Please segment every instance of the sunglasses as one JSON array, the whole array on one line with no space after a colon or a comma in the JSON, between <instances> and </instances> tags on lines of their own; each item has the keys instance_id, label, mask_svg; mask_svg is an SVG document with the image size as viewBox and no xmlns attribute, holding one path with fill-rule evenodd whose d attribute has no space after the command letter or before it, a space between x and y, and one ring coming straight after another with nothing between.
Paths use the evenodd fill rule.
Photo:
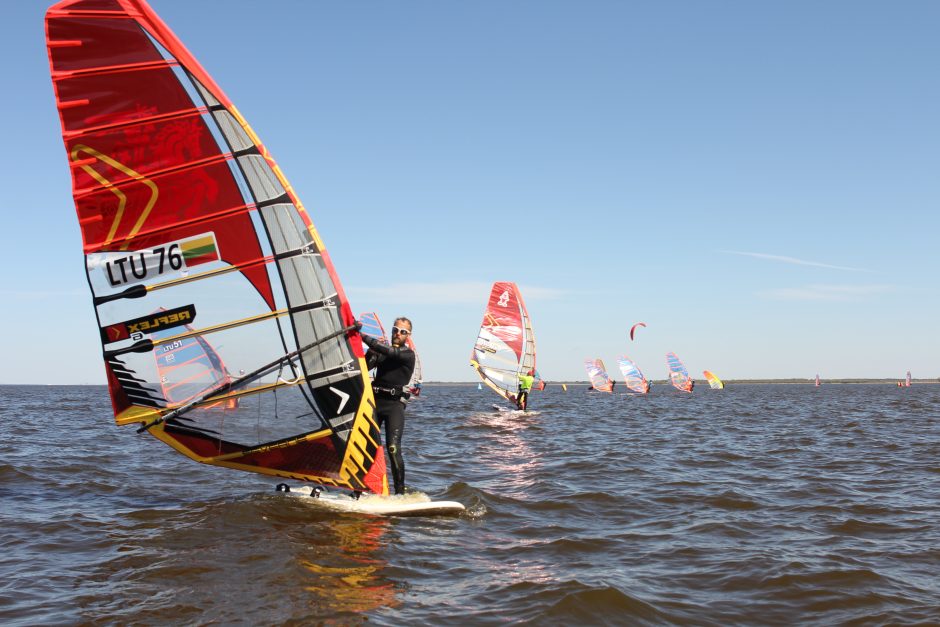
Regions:
<instances>
[{"instance_id":1,"label":"sunglasses","mask_svg":"<svg viewBox=\"0 0 940 627\"><path fill-rule=\"evenodd\" d=\"M409 335L411 333L408 329L400 328L396 326L392 326L392 334L398 333L399 334L405 336Z\"/></svg>"}]
</instances>

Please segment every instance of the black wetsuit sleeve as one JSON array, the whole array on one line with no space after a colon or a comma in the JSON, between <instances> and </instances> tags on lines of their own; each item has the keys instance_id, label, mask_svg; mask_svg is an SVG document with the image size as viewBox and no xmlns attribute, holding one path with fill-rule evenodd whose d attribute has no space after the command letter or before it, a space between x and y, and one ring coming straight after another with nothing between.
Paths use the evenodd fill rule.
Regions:
<instances>
[{"instance_id":1,"label":"black wetsuit sleeve","mask_svg":"<svg viewBox=\"0 0 940 627\"><path fill-rule=\"evenodd\" d=\"M369 346L370 352L377 353L398 361L403 361L414 360L413 351L406 347L396 347L381 342L376 338L363 334L361 336L364 342Z\"/></svg>"},{"instance_id":2,"label":"black wetsuit sleeve","mask_svg":"<svg viewBox=\"0 0 940 627\"><path fill-rule=\"evenodd\" d=\"M381 342L376 338L368 336L363 336L363 340L370 348L368 355L371 355L370 359L374 358L377 365L375 377L373 381L374 386L393 387L401 387L407 385L413 374L416 357L414 352L406 346L396 347Z\"/></svg>"}]
</instances>

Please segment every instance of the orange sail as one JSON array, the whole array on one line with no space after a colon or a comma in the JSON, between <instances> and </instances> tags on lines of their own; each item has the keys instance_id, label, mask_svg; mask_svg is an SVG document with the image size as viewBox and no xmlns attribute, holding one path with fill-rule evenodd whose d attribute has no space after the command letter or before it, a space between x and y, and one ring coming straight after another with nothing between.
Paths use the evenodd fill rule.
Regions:
<instances>
[{"instance_id":1,"label":"orange sail","mask_svg":"<svg viewBox=\"0 0 940 627\"><path fill-rule=\"evenodd\" d=\"M708 382L711 389L724 389L724 384L721 379L711 372L706 369L703 373L705 378Z\"/></svg>"}]
</instances>

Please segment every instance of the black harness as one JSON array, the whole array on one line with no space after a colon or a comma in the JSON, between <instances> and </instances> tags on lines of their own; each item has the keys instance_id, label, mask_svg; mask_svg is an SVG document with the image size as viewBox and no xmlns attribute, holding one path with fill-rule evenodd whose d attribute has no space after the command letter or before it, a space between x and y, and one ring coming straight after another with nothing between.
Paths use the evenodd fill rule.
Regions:
<instances>
[{"instance_id":1,"label":"black harness","mask_svg":"<svg viewBox=\"0 0 940 627\"><path fill-rule=\"evenodd\" d=\"M405 391L403 387L386 387L375 385L373 385L373 389L376 395L376 396L388 398L400 398L405 400L409 399L411 395L409 392Z\"/></svg>"}]
</instances>

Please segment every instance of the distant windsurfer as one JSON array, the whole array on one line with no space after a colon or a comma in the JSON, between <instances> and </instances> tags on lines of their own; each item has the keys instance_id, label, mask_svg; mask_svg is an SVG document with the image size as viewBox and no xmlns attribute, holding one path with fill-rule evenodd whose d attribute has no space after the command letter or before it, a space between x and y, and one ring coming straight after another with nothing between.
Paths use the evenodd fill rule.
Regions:
<instances>
[{"instance_id":1,"label":"distant windsurfer","mask_svg":"<svg viewBox=\"0 0 940 627\"><path fill-rule=\"evenodd\" d=\"M408 318L398 317L392 326L391 345L385 343L378 338L362 334L362 340L369 348L365 358L369 369L376 368L376 374L373 385L376 401L376 416L380 429L384 425L387 449L389 454L395 494L405 494L405 467L401 451L401 441L404 428L405 414L405 405L410 395L407 388L415 368L416 359L414 351L407 346L407 339L412 333L412 323Z\"/></svg>"},{"instance_id":2,"label":"distant windsurfer","mask_svg":"<svg viewBox=\"0 0 940 627\"><path fill-rule=\"evenodd\" d=\"M519 374L518 379L518 393L516 398L516 402L518 409L525 411L527 407L528 396L534 382L535 370L531 370L525 374Z\"/></svg>"}]
</instances>

